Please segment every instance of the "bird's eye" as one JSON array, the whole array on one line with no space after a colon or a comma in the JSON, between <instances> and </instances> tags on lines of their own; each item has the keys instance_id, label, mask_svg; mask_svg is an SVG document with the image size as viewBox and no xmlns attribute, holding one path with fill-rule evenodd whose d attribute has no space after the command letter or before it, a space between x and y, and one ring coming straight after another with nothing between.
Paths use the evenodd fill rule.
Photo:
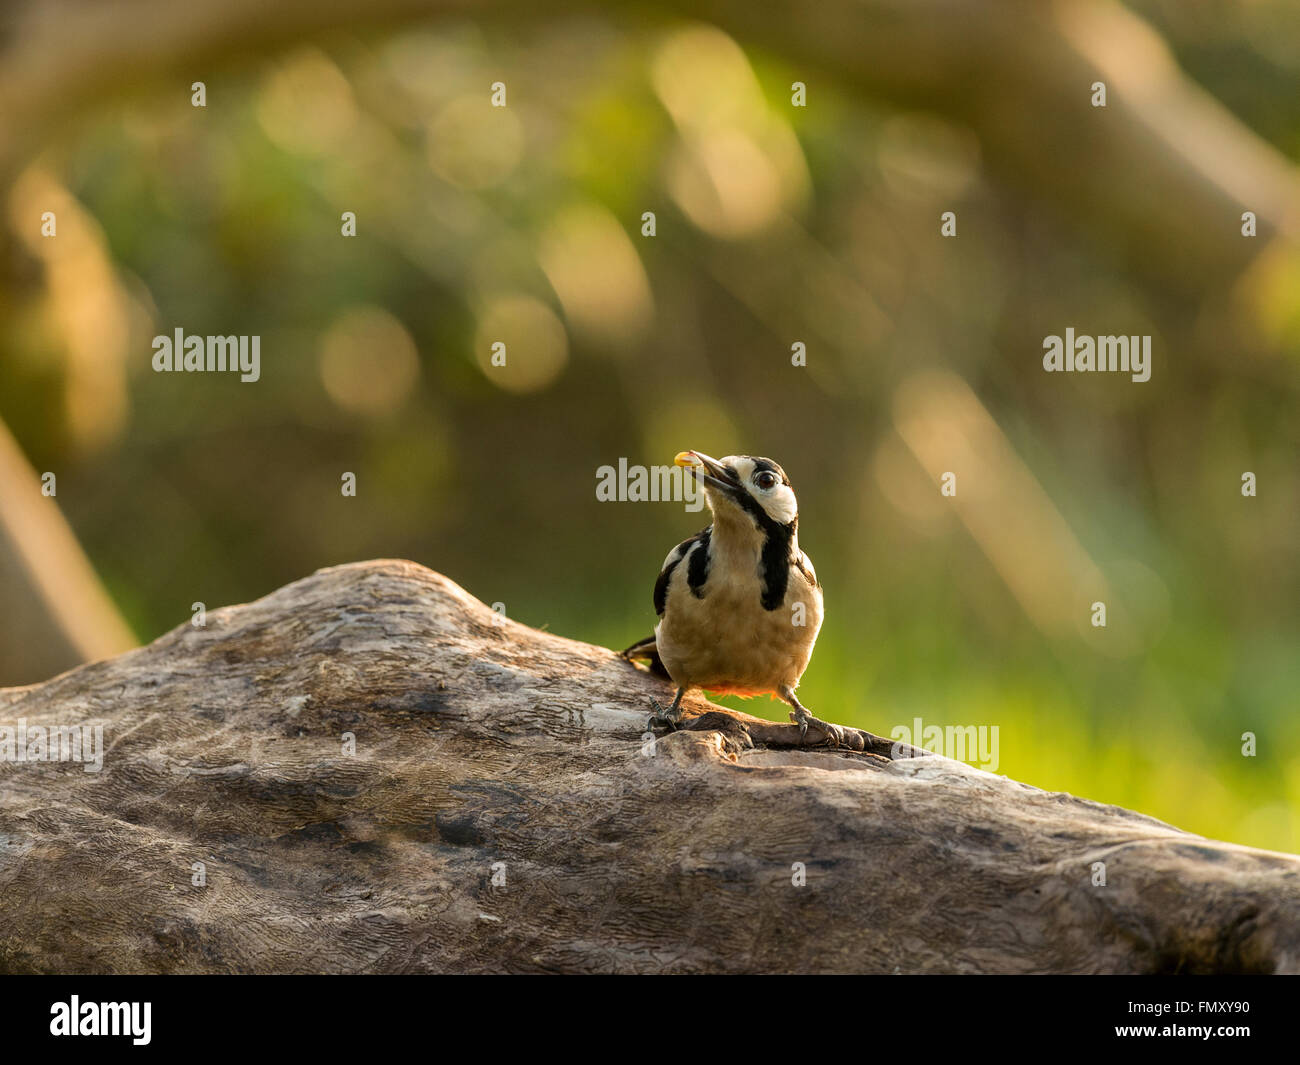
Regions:
<instances>
[{"instance_id":1,"label":"bird's eye","mask_svg":"<svg viewBox=\"0 0 1300 1065\"><path fill-rule=\"evenodd\" d=\"M755 485L760 489L766 491L774 488L778 480L775 474L769 471L762 471L755 475L754 480Z\"/></svg>"}]
</instances>

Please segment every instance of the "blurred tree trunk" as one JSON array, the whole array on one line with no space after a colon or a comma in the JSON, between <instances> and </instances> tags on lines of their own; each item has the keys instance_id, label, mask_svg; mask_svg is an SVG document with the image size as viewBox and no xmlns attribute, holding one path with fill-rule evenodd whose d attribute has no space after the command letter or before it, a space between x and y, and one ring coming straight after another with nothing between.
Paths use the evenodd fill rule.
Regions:
<instances>
[{"instance_id":1,"label":"blurred tree trunk","mask_svg":"<svg viewBox=\"0 0 1300 1065\"><path fill-rule=\"evenodd\" d=\"M109 657L136 646L135 639L102 586L59 509L56 499L43 496L41 482L5 426L0 422L0 685L26 684L41 680L84 662Z\"/></svg>"},{"instance_id":2,"label":"blurred tree trunk","mask_svg":"<svg viewBox=\"0 0 1300 1065\"><path fill-rule=\"evenodd\" d=\"M1205 295L1232 285L1275 236L1292 249L1300 237L1300 180L1291 164L1179 71L1160 38L1145 22L1119 4L1077 0L1047 4L1034 0L827 0L814 8L789 0L760 6L741 0L670 3L684 17L709 19L744 43L758 43L790 62L815 94L822 79L907 107L928 109L967 123L979 135L987 163L1003 181L1054 207L1081 234L1119 249L1134 270L1159 286ZM537 17L533 6L458 0L239 0L177 4L172 0L122 0L110 5L62 0L27 0L9 8L0 45L0 180L15 171L55 129L110 95L165 84L181 94L239 55L277 49L321 31L379 25L445 14L498 18ZM546 19L606 9L570 0L546 7ZM1259 215L1259 240L1242 240L1239 215L1246 209ZM1107 107L1090 105L1095 80L1107 84Z\"/></svg>"}]
</instances>

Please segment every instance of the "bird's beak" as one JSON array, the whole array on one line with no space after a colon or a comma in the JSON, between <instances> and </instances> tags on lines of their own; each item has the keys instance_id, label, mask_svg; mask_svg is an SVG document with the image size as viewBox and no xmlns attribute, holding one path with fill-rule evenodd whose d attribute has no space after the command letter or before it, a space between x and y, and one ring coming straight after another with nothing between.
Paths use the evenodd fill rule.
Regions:
<instances>
[{"instance_id":1,"label":"bird's beak","mask_svg":"<svg viewBox=\"0 0 1300 1065\"><path fill-rule=\"evenodd\" d=\"M704 484L714 488L729 496L736 496L741 490L740 485L729 475L726 469L718 461L707 455L697 451L689 451L678 454L675 464L687 467Z\"/></svg>"}]
</instances>

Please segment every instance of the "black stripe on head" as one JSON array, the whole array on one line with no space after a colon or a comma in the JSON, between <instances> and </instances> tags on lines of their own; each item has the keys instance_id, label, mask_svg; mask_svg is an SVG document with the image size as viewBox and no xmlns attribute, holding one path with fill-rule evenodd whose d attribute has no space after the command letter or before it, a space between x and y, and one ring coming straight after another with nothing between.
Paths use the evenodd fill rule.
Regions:
<instances>
[{"instance_id":1,"label":"black stripe on head","mask_svg":"<svg viewBox=\"0 0 1300 1065\"><path fill-rule=\"evenodd\" d=\"M699 536L697 545L692 549L688 562L688 585L693 595L697 598L704 598L704 588L709 572L709 548L711 540L711 528L703 531Z\"/></svg>"},{"instance_id":2,"label":"black stripe on head","mask_svg":"<svg viewBox=\"0 0 1300 1065\"><path fill-rule=\"evenodd\" d=\"M761 457L744 456L754 463L755 471L769 471L776 474L784 485L790 486L790 481L780 465L769 459Z\"/></svg>"}]
</instances>

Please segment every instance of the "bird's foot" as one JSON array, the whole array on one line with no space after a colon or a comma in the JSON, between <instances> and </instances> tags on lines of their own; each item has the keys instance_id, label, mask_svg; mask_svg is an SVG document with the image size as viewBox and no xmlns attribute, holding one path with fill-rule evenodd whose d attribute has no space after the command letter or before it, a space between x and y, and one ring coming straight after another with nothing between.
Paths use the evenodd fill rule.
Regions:
<instances>
[{"instance_id":1,"label":"bird's foot","mask_svg":"<svg viewBox=\"0 0 1300 1065\"><path fill-rule=\"evenodd\" d=\"M824 733L828 745L834 747L853 747L857 749L861 749L849 741L848 734L844 728L838 725L820 720L811 715L804 707L800 706L789 714L790 719L799 726L800 738L800 745L805 743L809 723L813 724Z\"/></svg>"},{"instance_id":2,"label":"bird's foot","mask_svg":"<svg viewBox=\"0 0 1300 1065\"><path fill-rule=\"evenodd\" d=\"M813 717L802 706L788 713L790 720L799 725L800 739L801 746L805 741L808 723Z\"/></svg>"},{"instance_id":3,"label":"bird's foot","mask_svg":"<svg viewBox=\"0 0 1300 1065\"><path fill-rule=\"evenodd\" d=\"M654 712L647 722L647 731L652 731L658 726L665 726L672 732L679 727L682 716L682 711L680 705L675 703L667 707L663 706L654 699L649 700Z\"/></svg>"}]
</instances>

